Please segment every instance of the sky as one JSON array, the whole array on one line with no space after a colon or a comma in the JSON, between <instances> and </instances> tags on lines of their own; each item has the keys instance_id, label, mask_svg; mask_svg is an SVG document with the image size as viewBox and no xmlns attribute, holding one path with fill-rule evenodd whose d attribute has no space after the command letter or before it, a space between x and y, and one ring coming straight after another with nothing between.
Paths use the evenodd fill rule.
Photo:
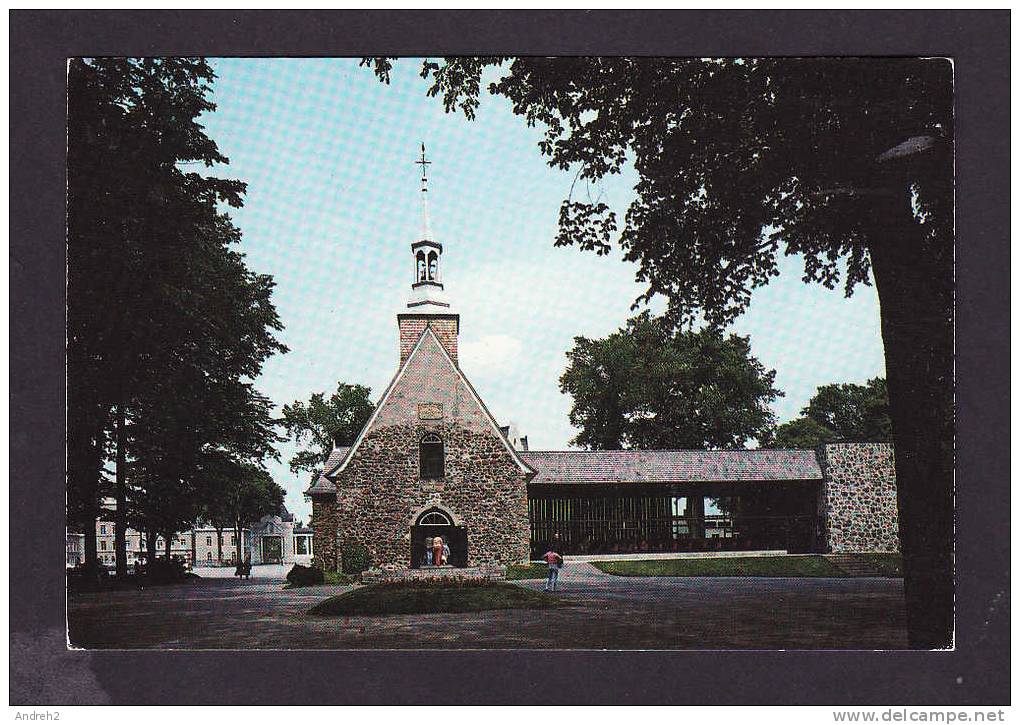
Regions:
<instances>
[{"instance_id":1,"label":"sky","mask_svg":"<svg viewBox=\"0 0 1020 725\"><path fill-rule=\"evenodd\" d=\"M211 98L218 108L201 119L230 164L213 172L248 183L245 207L229 212L243 234L242 249L252 270L274 276L277 286L273 298L285 328L280 336L291 352L270 358L256 386L279 406L335 389L338 381L368 385L376 402L399 365L396 314L405 307L415 271L409 245L421 231L420 168L414 164L424 141L428 155L432 232L444 246L443 278L447 296L461 314L460 365L500 424L513 421L528 438L531 449L567 449L576 432L567 420L571 401L557 386L575 336L605 337L637 312L629 308L645 288L634 280L637 265L570 247L554 248L559 205L569 192L574 173L549 168L536 147L542 133L514 115L505 99L484 95L475 121L444 111L440 100L427 97L416 59L397 61L389 87L352 59L237 59L212 59L217 76ZM773 404L780 421L794 419L818 386L834 382L858 382L885 374L875 289L858 287L853 297L801 282L802 264L798 258L782 258L780 276L754 294L749 309L729 330L750 337L752 354L776 373L776 386L786 394ZM286 462L298 448L287 442L269 469L287 492L285 504L300 520L310 519L310 504L301 496L309 477L291 473ZM634 173L626 172L590 190L622 215L633 195ZM663 301L652 301L651 310L661 312Z\"/></svg>"}]
</instances>

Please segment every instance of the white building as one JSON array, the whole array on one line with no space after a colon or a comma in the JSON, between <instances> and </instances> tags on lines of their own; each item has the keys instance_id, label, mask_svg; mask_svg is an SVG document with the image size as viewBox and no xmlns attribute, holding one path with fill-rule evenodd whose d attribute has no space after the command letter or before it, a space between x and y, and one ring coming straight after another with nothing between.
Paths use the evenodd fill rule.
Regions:
<instances>
[{"instance_id":1,"label":"white building","mask_svg":"<svg viewBox=\"0 0 1020 725\"><path fill-rule=\"evenodd\" d=\"M265 516L252 526L241 529L241 556L254 564L310 564L312 557L312 529L295 525L294 518L284 506L278 515ZM220 537L210 524L199 522L192 529L174 534L171 543L171 556L183 560L188 567L236 566L238 553L237 534L233 527L222 529ZM97 520L95 533L98 559L105 568L112 569L116 566L115 527L113 516L116 506L115 499L105 499L102 507L106 518ZM130 571L137 562L144 562L147 557L147 541L142 533L128 527L125 534L127 563ZM85 557L84 534L67 531L66 566L73 567L83 563ZM165 556L165 542L162 536L156 538L156 557Z\"/></svg>"}]
</instances>

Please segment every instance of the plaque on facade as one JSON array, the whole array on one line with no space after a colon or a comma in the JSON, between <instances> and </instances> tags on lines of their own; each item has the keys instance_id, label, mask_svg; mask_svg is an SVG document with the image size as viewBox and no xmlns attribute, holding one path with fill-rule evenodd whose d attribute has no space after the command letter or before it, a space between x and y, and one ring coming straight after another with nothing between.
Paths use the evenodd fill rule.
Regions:
<instances>
[{"instance_id":1,"label":"plaque on facade","mask_svg":"<svg viewBox=\"0 0 1020 725\"><path fill-rule=\"evenodd\" d=\"M439 420L443 418L443 405L440 403L420 403L418 406L418 415L420 420Z\"/></svg>"}]
</instances>

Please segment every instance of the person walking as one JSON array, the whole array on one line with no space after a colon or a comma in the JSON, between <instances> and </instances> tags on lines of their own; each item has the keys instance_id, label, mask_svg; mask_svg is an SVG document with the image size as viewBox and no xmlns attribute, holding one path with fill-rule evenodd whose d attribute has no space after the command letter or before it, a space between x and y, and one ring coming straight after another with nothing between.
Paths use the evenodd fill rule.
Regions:
<instances>
[{"instance_id":1,"label":"person walking","mask_svg":"<svg viewBox=\"0 0 1020 725\"><path fill-rule=\"evenodd\" d=\"M547 563L548 569L548 576L545 591L556 591L559 571L563 564L563 557L552 548L545 553L542 558Z\"/></svg>"}]
</instances>

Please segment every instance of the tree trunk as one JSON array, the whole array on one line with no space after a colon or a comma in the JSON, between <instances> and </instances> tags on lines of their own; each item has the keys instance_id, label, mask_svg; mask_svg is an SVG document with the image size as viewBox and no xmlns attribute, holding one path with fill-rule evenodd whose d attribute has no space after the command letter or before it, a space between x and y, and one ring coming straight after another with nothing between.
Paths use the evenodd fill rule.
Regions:
<instances>
[{"instance_id":1,"label":"tree trunk","mask_svg":"<svg viewBox=\"0 0 1020 725\"><path fill-rule=\"evenodd\" d=\"M171 559L172 551L173 535L172 533L164 533L164 540L165 556L168 563Z\"/></svg>"},{"instance_id":2,"label":"tree trunk","mask_svg":"<svg viewBox=\"0 0 1020 725\"><path fill-rule=\"evenodd\" d=\"M223 563L222 533L222 527L218 526L215 526L216 533L217 537L217 563L222 566Z\"/></svg>"},{"instance_id":3,"label":"tree trunk","mask_svg":"<svg viewBox=\"0 0 1020 725\"><path fill-rule=\"evenodd\" d=\"M91 446L89 453L89 466L86 474L87 480L84 486L87 490L83 497L85 501L84 507L83 524L85 536L84 548L85 566L90 569L96 569L98 562L97 522L101 514L100 497L100 480L102 465L102 453L104 445L104 434L100 431L97 435L95 440L90 442Z\"/></svg>"},{"instance_id":4,"label":"tree trunk","mask_svg":"<svg viewBox=\"0 0 1020 725\"><path fill-rule=\"evenodd\" d=\"M235 537L237 564L244 563L244 559L242 555L242 544L240 523L235 521L234 532L235 530Z\"/></svg>"},{"instance_id":5,"label":"tree trunk","mask_svg":"<svg viewBox=\"0 0 1020 725\"><path fill-rule=\"evenodd\" d=\"M114 517L114 522L116 573L118 577L124 577L127 573L126 529L127 513L126 456L125 431L125 415L122 403L118 403L116 411L116 470L115 487L116 509Z\"/></svg>"},{"instance_id":6,"label":"tree trunk","mask_svg":"<svg viewBox=\"0 0 1020 725\"><path fill-rule=\"evenodd\" d=\"M157 540L157 534L153 531L145 531L146 547L146 564L148 565L152 563L156 556Z\"/></svg>"},{"instance_id":7,"label":"tree trunk","mask_svg":"<svg viewBox=\"0 0 1020 725\"><path fill-rule=\"evenodd\" d=\"M901 545L904 561L904 587L909 642L913 648L946 648L951 643L954 609L953 552L954 411L952 238L931 238L930 229L916 223L908 188L899 194L882 200L875 212L868 246L881 308L881 321L894 440Z\"/></svg>"}]
</instances>

